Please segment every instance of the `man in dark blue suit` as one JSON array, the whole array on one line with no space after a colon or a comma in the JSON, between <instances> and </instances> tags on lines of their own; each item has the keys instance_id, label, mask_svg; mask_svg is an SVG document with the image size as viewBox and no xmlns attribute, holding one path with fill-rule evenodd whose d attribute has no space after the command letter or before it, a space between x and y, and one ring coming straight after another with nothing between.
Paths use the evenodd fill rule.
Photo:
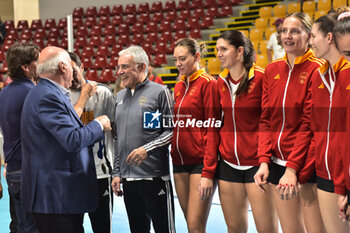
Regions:
<instances>
[{"instance_id":1,"label":"man in dark blue suit","mask_svg":"<svg viewBox=\"0 0 350 233\"><path fill-rule=\"evenodd\" d=\"M83 213L92 211L96 208L98 199L96 175L93 156L89 147L103 138L103 130L111 130L110 122L107 116L100 116L86 126L83 125L70 102L68 89L73 82L71 60L68 53L62 49L55 47L46 47L39 56L37 71L40 76L40 82L29 93L24 104L21 120L21 131L23 160L22 165L22 205L25 210L32 212L40 233L83 233Z\"/></svg>"}]
</instances>

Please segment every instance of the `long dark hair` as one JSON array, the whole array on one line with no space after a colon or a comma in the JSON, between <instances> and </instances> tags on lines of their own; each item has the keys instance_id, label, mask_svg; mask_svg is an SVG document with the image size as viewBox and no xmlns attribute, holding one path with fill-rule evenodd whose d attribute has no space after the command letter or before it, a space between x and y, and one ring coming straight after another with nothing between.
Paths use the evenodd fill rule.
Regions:
<instances>
[{"instance_id":1,"label":"long dark hair","mask_svg":"<svg viewBox=\"0 0 350 233\"><path fill-rule=\"evenodd\" d=\"M253 46L251 42L248 38L244 36L244 34L239 31L235 30L230 30L222 33L218 38L218 39L222 38L237 49L242 46L244 51L243 54L243 64L247 72L246 73L242 78L236 92L236 96L240 96L247 92L249 85L249 71L252 67L254 63L255 58L254 56L255 54Z\"/></svg>"}]
</instances>

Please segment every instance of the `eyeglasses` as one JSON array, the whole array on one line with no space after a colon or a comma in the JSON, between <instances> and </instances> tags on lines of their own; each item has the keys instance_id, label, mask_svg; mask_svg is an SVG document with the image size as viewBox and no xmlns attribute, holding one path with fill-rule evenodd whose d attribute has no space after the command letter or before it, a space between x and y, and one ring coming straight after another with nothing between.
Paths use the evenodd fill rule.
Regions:
<instances>
[{"instance_id":1,"label":"eyeglasses","mask_svg":"<svg viewBox=\"0 0 350 233\"><path fill-rule=\"evenodd\" d=\"M136 63L135 65L125 64L115 66L115 68L117 71L122 70L127 70L134 66L136 66L142 63Z\"/></svg>"}]
</instances>

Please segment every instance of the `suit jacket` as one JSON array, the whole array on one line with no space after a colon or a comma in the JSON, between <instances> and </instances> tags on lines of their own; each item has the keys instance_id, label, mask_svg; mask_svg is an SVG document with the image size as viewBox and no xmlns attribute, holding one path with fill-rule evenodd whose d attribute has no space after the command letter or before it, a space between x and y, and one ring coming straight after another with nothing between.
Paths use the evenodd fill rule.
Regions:
<instances>
[{"instance_id":1,"label":"suit jacket","mask_svg":"<svg viewBox=\"0 0 350 233\"><path fill-rule=\"evenodd\" d=\"M102 139L103 132L98 122L93 121L85 127L75 112L69 98L62 93L53 83L45 79L41 79L37 86L30 91L25 101L22 113L21 122L22 154L23 152L22 169L21 192L22 204L25 211L37 213L58 214L74 214L94 211L97 205L98 196L96 175L93 156L90 152L89 147L95 142Z\"/></svg>"}]
</instances>

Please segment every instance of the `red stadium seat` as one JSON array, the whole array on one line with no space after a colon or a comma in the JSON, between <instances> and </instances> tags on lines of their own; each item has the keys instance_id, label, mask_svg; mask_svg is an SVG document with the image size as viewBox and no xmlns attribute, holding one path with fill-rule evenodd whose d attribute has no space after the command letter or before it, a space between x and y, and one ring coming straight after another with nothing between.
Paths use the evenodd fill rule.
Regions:
<instances>
[{"instance_id":1,"label":"red stadium seat","mask_svg":"<svg viewBox=\"0 0 350 233\"><path fill-rule=\"evenodd\" d=\"M190 37L196 39L202 38L201 37L201 30L197 28L192 28L190 32Z\"/></svg>"},{"instance_id":2,"label":"red stadium seat","mask_svg":"<svg viewBox=\"0 0 350 233\"><path fill-rule=\"evenodd\" d=\"M109 16L100 16L98 23L99 26L102 27L103 27L110 24Z\"/></svg>"},{"instance_id":3,"label":"red stadium seat","mask_svg":"<svg viewBox=\"0 0 350 233\"><path fill-rule=\"evenodd\" d=\"M80 18L84 16L84 9L81 7L76 7L75 9L74 7L73 13L73 17L79 17Z\"/></svg>"},{"instance_id":4,"label":"red stadium seat","mask_svg":"<svg viewBox=\"0 0 350 233\"><path fill-rule=\"evenodd\" d=\"M82 36L77 38L76 37L75 47L80 48L82 48L86 46L87 44L86 38Z\"/></svg>"},{"instance_id":5,"label":"red stadium seat","mask_svg":"<svg viewBox=\"0 0 350 233\"><path fill-rule=\"evenodd\" d=\"M143 24L138 22L136 23L132 26L132 28L131 32L134 33L143 33L144 31Z\"/></svg>"},{"instance_id":6,"label":"red stadium seat","mask_svg":"<svg viewBox=\"0 0 350 233\"><path fill-rule=\"evenodd\" d=\"M197 18L190 18L187 24L187 28L191 29L194 28L199 28L200 26L200 20Z\"/></svg>"},{"instance_id":7,"label":"red stadium seat","mask_svg":"<svg viewBox=\"0 0 350 233\"><path fill-rule=\"evenodd\" d=\"M57 42L57 38L48 38L46 45L47 46L54 46L58 47L59 45L58 40Z\"/></svg>"},{"instance_id":8,"label":"red stadium seat","mask_svg":"<svg viewBox=\"0 0 350 233\"><path fill-rule=\"evenodd\" d=\"M157 53L167 53L167 42L162 41L158 41L155 47L157 51Z\"/></svg>"},{"instance_id":9,"label":"red stadium seat","mask_svg":"<svg viewBox=\"0 0 350 233\"><path fill-rule=\"evenodd\" d=\"M94 17L97 16L97 10L96 6L90 6L88 7L87 8L85 13L85 17L94 16Z\"/></svg>"},{"instance_id":10,"label":"red stadium seat","mask_svg":"<svg viewBox=\"0 0 350 233\"><path fill-rule=\"evenodd\" d=\"M104 44L110 46L114 46L112 45L116 44L116 41L114 33L113 35L111 34L107 34L105 37Z\"/></svg>"},{"instance_id":11,"label":"red stadium seat","mask_svg":"<svg viewBox=\"0 0 350 233\"><path fill-rule=\"evenodd\" d=\"M97 56L95 62L94 67L98 69L102 69L107 67L109 66L107 62L107 60L105 56Z\"/></svg>"},{"instance_id":12,"label":"red stadium seat","mask_svg":"<svg viewBox=\"0 0 350 233\"><path fill-rule=\"evenodd\" d=\"M83 23L82 18L77 18L73 17L73 26L74 28L78 28L78 27L83 25Z\"/></svg>"},{"instance_id":13,"label":"red stadium seat","mask_svg":"<svg viewBox=\"0 0 350 233\"><path fill-rule=\"evenodd\" d=\"M43 49L45 46L44 39L42 38L34 38L33 41L34 44L38 45L40 49Z\"/></svg>"},{"instance_id":14,"label":"red stadium seat","mask_svg":"<svg viewBox=\"0 0 350 233\"><path fill-rule=\"evenodd\" d=\"M120 35L119 35L117 43L120 44L128 46L127 45L129 44L130 40L128 34L122 34Z\"/></svg>"},{"instance_id":15,"label":"red stadium seat","mask_svg":"<svg viewBox=\"0 0 350 233\"><path fill-rule=\"evenodd\" d=\"M138 9L137 8L137 13L141 14L142 13L148 13L150 10L149 3L147 2L142 2L141 4L140 2Z\"/></svg>"},{"instance_id":16,"label":"red stadium seat","mask_svg":"<svg viewBox=\"0 0 350 233\"><path fill-rule=\"evenodd\" d=\"M187 37L186 30L178 30L177 32L176 30L175 37L175 41L180 40L178 39L186 38Z\"/></svg>"},{"instance_id":17,"label":"red stadium seat","mask_svg":"<svg viewBox=\"0 0 350 233\"><path fill-rule=\"evenodd\" d=\"M59 21L58 25L56 26L61 29L68 27L67 26L67 18L61 18Z\"/></svg>"},{"instance_id":18,"label":"red stadium seat","mask_svg":"<svg viewBox=\"0 0 350 233\"><path fill-rule=\"evenodd\" d=\"M113 70L109 68L105 68L107 69L104 69L101 73L99 80L102 83L114 83L116 78L115 77L113 74Z\"/></svg>"},{"instance_id":19,"label":"red stadium seat","mask_svg":"<svg viewBox=\"0 0 350 233\"><path fill-rule=\"evenodd\" d=\"M213 7L217 6L216 0L205 0L203 4L204 7L207 8Z\"/></svg>"},{"instance_id":20,"label":"red stadium seat","mask_svg":"<svg viewBox=\"0 0 350 233\"><path fill-rule=\"evenodd\" d=\"M114 15L122 15L124 13L123 10L123 6L120 4L116 5L113 6L111 14Z\"/></svg>"},{"instance_id":21,"label":"red stadium seat","mask_svg":"<svg viewBox=\"0 0 350 233\"><path fill-rule=\"evenodd\" d=\"M160 66L164 64L167 64L167 60L166 55L165 53L157 53L155 57L154 64L156 66Z\"/></svg>"},{"instance_id":22,"label":"red stadium seat","mask_svg":"<svg viewBox=\"0 0 350 233\"><path fill-rule=\"evenodd\" d=\"M165 20L161 22L160 26L158 31L163 31L168 30L172 28L171 21L169 21Z\"/></svg>"},{"instance_id":23,"label":"red stadium seat","mask_svg":"<svg viewBox=\"0 0 350 233\"><path fill-rule=\"evenodd\" d=\"M122 24L123 22L123 16L121 15L114 15L112 19L111 24L116 25Z\"/></svg>"},{"instance_id":24,"label":"red stadium seat","mask_svg":"<svg viewBox=\"0 0 350 233\"><path fill-rule=\"evenodd\" d=\"M36 29L34 36L34 38L45 38L47 37L45 29L41 28L37 28L39 29Z\"/></svg>"},{"instance_id":25,"label":"red stadium seat","mask_svg":"<svg viewBox=\"0 0 350 233\"><path fill-rule=\"evenodd\" d=\"M211 18L215 18L219 16L220 16L220 14L218 8L215 6L211 6L213 7L208 8L207 15L213 17Z\"/></svg>"},{"instance_id":26,"label":"red stadium seat","mask_svg":"<svg viewBox=\"0 0 350 233\"><path fill-rule=\"evenodd\" d=\"M84 37L88 35L89 34L87 29L83 24L81 27L80 25L76 31L75 36L79 37L84 36Z\"/></svg>"},{"instance_id":27,"label":"red stadium seat","mask_svg":"<svg viewBox=\"0 0 350 233\"><path fill-rule=\"evenodd\" d=\"M116 29L114 25L112 24L108 24L110 25L106 25L102 33L104 35L115 35L116 33Z\"/></svg>"},{"instance_id":28,"label":"red stadium seat","mask_svg":"<svg viewBox=\"0 0 350 233\"><path fill-rule=\"evenodd\" d=\"M6 34L6 39L10 40L15 41L18 39L18 35L16 34L8 34L7 36Z\"/></svg>"},{"instance_id":29,"label":"red stadium seat","mask_svg":"<svg viewBox=\"0 0 350 233\"><path fill-rule=\"evenodd\" d=\"M190 5L190 9L198 9L198 8L202 9L204 7L203 5L203 1L201 0L192 0Z\"/></svg>"},{"instance_id":30,"label":"red stadium seat","mask_svg":"<svg viewBox=\"0 0 350 233\"><path fill-rule=\"evenodd\" d=\"M110 9L110 7L108 6L101 6L99 10L99 11L98 15L101 16L109 16L111 14Z\"/></svg>"},{"instance_id":31,"label":"red stadium seat","mask_svg":"<svg viewBox=\"0 0 350 233\"><path fill-rule=\"evenodd\" d=\"M177 9L182 10L189 9L189 1L187 0L180 0L178 4L178 5Z\"/></svg>"},{"instance_id":32,"label":"red stadium seat","mask_svg":"<svg viewBox=\"0 0 350 233\"><path fill-rule=\"evenodd\" d=\"M166 16L165 19L166 20L171 21L175 21L177 19L177 15L176 11L172 10L174 11L168 11Z\"/></svg>"},{"instance_id":33,"label":"red stadium seat","mask_svg":"<svg viewBox=\"0 0 350 233\"><path fill-rule=\"evenodd\" d=\"M198 18L202 18L207 15L205 13L203 9L204 8L196 8L195 10L194 8L193 16L191 17Z\"/></svg>"},{"instance_id":34,"label":"red stadium seat","mask_svg":"<svg viewBox=\"0 0 350 233\"><path fill-rule=\"evenodd\" d=\"M136 5L132 3L128 4L127 4L125 9L124 14L132 14L136 13Z\"/></svg>"},{"instance_id":35,"label":"red stadium seat","mask_svg":"<svg viewBox=\"0 0 350 233\"><path fill-rule=\"evenodd\" d=\"M134 45L141 45L144 40L142 31L141 33L137 33L133 34L133 35L132 39L130 43Z\"/></svg>"},{"instance_id":36,"label":"red stadium seat","mask_svg":"<svg viewBox=\"0 0 350 233\"><path fill-rule=\"evenodd\" d=\"M184 20L182 19L178 19L177 21L176 19L174 26L173 25L173 30L176 31L183 29L187 28L186 27L186 24Z\"/></svg>"},{"instance_id":37,"label":"red stadium seat","mask_svg":"<svg viewBox=\"0 0 350 233\"><path fill-rule=\"evenodd\" d=\"M134 14L128 14L126 17L125 23L130 25L135 23L137 20L136 15Z\"/></svg>"},{"instance_id":38,"label":"red stadium seat","mask_svg":"<svg viewBox=\"0 0 350 233\"><path fill-rule=\"evenodd\" d=\"M56 27L56 22L54 18L49 18L51 19L46 19L45 22L44 28L48 30L53 27Z\"/></svg>"},{"instance_id":39,"label":"red stadium seat","mask_svg":"<svg viewBox=\"0 0 350 233\"><path fill-rule=\"evenodd\" d=\"M156 23L163 21L164 17L162 12L156 12L153 14L152 21Z\"/></svg>"},{"instance_id":40,"label":"red stadium seat","mask_svg":"<svg viewBox=\"0 0 350 233\"><path fill-rule=\"evenodd\" d=\"M102 43L101 39L99 35L95 35L90 37L89 45L94 46L92 47L97 47Z\"/></svg>"},{"instance_id":41,"label":"red stadium seat","mask_svg":"<svg viewBox=\"0 0 350 233\"><path fill-rule=\"evenodd\" d=\"M85 21L85 26L89 28L90 28L96 25L97 23L95 16L90 16L86 18Z\"/></svg>"},{"instance_id":42,"label":"red stadium seat","mask_svg":"<svg viewBox=\"0 0 350 233\"><path fill-rule=\"evenodd\" d=\"M165 4L164 9L163 7L163 11L171 11L176 10L176 2L172 0L171 1L167 1Z\"/></svg>"},{"instance_id":43,"label":"red stadium seat","mask_svg":"<svg viewBox=\"0 0 350 233\"><path fill-rule=\"evenodd\" d=\"M158 40L158 33L154 31L150 32L147 34L147 36L146 41L150 43L156 43Z\"/></svg>"},{"instance_id":44,"label":"red stadium seat","mask_svg":"<svg viewBox=\"0 0 350 233\"><path fill-rule=\"evenodd\" d=\"M150 20L150 14L146 13L141 13L143 14L140 14L138 21L140 23L147 24Z\"/></svg>"},{"instance_id":45,"label":"red stadium seat","mask_svg":"<svg viewBox=\"0 0 350 233\"><path fill-rule=\"evenodd\" d=\"M97 81L98 79L98 75L97 70L93 69L88 69L88 71L86 73L86 78L91 81ZM88 68L83 61L82 59L82 63L83 63L85 68ZM84 57L83 59L85 59ZM91 64L91 61L90 62Z\"/></svg>"},{"instance_id":46,"label":"red stadium seat","mask_svg":"<svg viewBox=\"0 0 350 233\"><path fill-rule=\"evenodd\" d=\"M100 36L102 33L101 27L97 25L96 25L94 26L93 26L90 32L90 35L93 36Z\"/></svg>"},{"instance_id":47,"label":"red stadium seat","mask_svg":"<svg viewBox=\"0 0 350 233\"><path fill-rule=\"evenodd\" d=\"M160 36L159 41L165 42L169 41L172 41L173 39L172 32L168 30L164 30L166 31L163 31L161 37Z\"/></svg>"},{"instance_id":48,"label":"red stadium seat","mask_svg":"<svg viewBox=\"0 0 350 233\"><path fill-rule=\"evenodd\" d=\"M152 55L156 54L156 52L152 45L152 43L148 42L144 42L142 45L142 47L145 51L147 54L152 54Z\"/></svg>"},{"instance_id":49,"label":"red stadium seat","mask_svg":"<svg viewBox=\"0 0 350 233\"><path fill-rule=\"evenodd\" d=\"M54 27L50 29L49 32L48 37L61 37L60 32L60 30L55 27Z\"/></svg>"},{"instance_id":50,"label":"red stadium seat","mask_svg":"<svg viewBox=\"0 0 350 233\"><path fill-rule=\"evenodd\" d=\"M201 21L200 27L201 29L205 29L210 27L214 25L213 18L209 17L211 16L208 16L204 17Z\"/></svg>"},{"instance_id":51,"label":"red stadium seat","mask_svg":"<svg viewBox=\"0 0 350 233\"><path fill-rule=\"evenodd\" d=\"M118 28L117 32L119 35L124 34L128 34L129 32L129 26L126 24L120 24Z\"/></svg>"},{"instance_id":52,"label":"red stadium seat","mask_svg":"<svg viewBox=\"0 0 350 233\"><path fill-rule=\"evenodd\" d=\"M111 53L109 53L113 56L117 57L119 52L122 50L123 50L123 45L121 44L115 44L112 46Z\"/></svg>"},{"instance_id":53,"label":"red stadium seat","mask_svg":"<svg viewBox=\"0 0 350 233\"><path fill-rule=\"evenodd\" d=\"M98 46L96 54L98 56L109 56L109 52L108 47L104 44L102 44Z\"/></svg>"},{"instance_id":54,"label":"red stadium seat","mask_svg":"<svg viewBox=\"0 0 350 233\"><path fill-rule=\"evenodd\" d=\"M59 47L66 49L68 48L68 44L67 37L62 37L62 39Z\"/></svg>"},{"instance_id":55,"label":"red stadium seat","mask_svg":"<svg viewBox=\"0 0 350 233\"><path fill-rule=\"evenodd\" d=\"M7 35L14 35L16 39L17 38L18 38L17 30L14 28L9 28L11 29L7 29L6 32Z\"/></svg>"},{"instance_id":56,"label":"red stadium seat","mask_svg":"<svg viewBox=\"0 0 350 233\"><path fill-rule=\"evenodd\" d=\"M227 17L231 15L233 15L233 13L232 6L228 5L224 6L221 8L221 10L219 16L223 17Z\"/></svg>"},{"instance_id":57,"label":"red stadium seat","mask_svg":"<svg viewBox=\"0 0 350 233\"><path fill-rule=\"evenodd\" d=\"M111 57L110 62L112 68L115 68L118 64L118 57L119 59L118 54L116 54L116 55Z\"/></svg>"},{"instance_id":58,"label":"red stadium seat","mask_svg":"<svg viewBox=\"0 0 350 233\"><path fill-rule=\"evenodd\" d=\"M163 6L161 1L155 1L157 2L153 2L152 5L151 9L149 10L152 12L162 12L163 10Z\"/></svg>"},{"instance_id":59,"label":"red stadium seat","mask_svg":"<svg viewBox=\"0 0 350 233\"><path fill-rule=\"evenodd\" d=\"M28 23L28 21L26 20L19 20L17 24L17 30L28 29L29 28Z\"/></svg>"},{"instance_id":60,"label":"red stadium seat","mask_svg":"<svg viewBox=\"0 0 350 233\"><path fill-rule=\"evenodd\" d=\"M7 20L4 22L6 30L13 29L15 28L14 21L12 20Z\"/></svg>"},{"instance_id":61,"label":"red stadium seat","mask_svg":"<svg viewBox=\"0 0 350 233\"><path fill-rule=\"evenodd\" d=\"M188 19L192 18L190 10L186 9L184 11L183 9L180 13L180 17L178 17L184 19Z\"/></svg>"},{"instance_id":62,"label":"red stadium seat","mask_svg":"<svg viewBox=\"0 0 350 233\"><path fill-rule=\"evenodd\" d=\"M42 22L40 19L34 19L36 20L32 20L30 28L33 30L36 30L37 28L41 28L43 27Z\"/></svg>"},{"instance_id":63,"label":"red stadium seat","mask_svg":"<svg viewBox=\"0 0 350 233\"><path fill-rule=\"evenodd\" d=\"M0 61L5 61L5 53L3 49L1 47L0 49ZM1 81L1 80L0 79L0 81Z\"/></svg>"},{"instance_id":64,"label":"red stadium seat","mask_svg":"<svg viewBox=\"0 0 350 233\"><path fill-rule=\"evenodd\" d=\"M84 47L81 54L82 57L95 57L96 55L94 51L94 50L93 46L89 45L88 45Z\"/></svg>"},{"instance_id":65,"label":"red stadium seat","mask_svg":"<svg viewBox=\"0 0 350 233\"><path fill-rule=\"evenodd\" d=\"M21 35L20 39L31 39L32 38L32 34L30 30L31 29L26 28L28 29L23 29Z\"/></svg>"},{"instance_id":66,"label":"red stadium seat","mask_svg":"<svg viewBox=\"0 0 350 233\"><path fill-rule=\"evenodd\" d=\"M146 32L150 33L151 32L156 32L158 29L157 23L153 22L154 21L149 21L146 27Z\"/></svg>"}]
</instances>

